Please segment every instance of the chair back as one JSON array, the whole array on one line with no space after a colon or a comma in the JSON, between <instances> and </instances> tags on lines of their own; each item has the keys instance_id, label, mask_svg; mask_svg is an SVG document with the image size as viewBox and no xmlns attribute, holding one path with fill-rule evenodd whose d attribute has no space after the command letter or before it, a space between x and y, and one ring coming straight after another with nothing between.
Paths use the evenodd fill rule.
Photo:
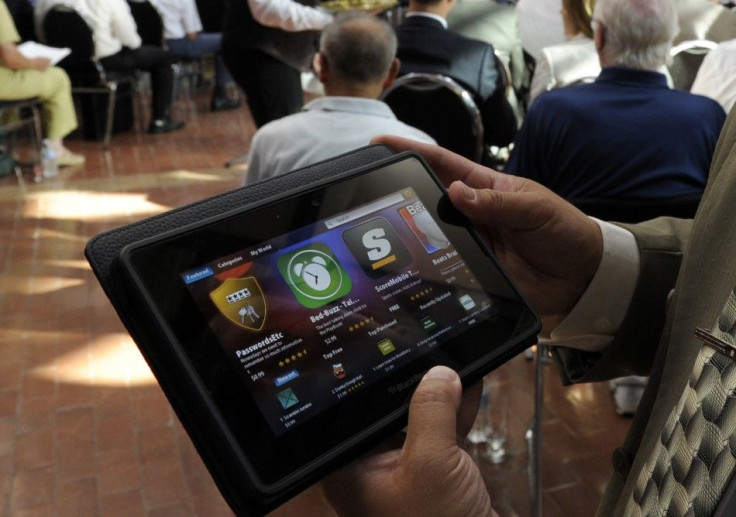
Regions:
<instances>
[{"instance_id":1,"label":"chair back","mask_svg":"<svg viewBox=\"0 0 736 517\"><path fill-rule=\"evenodd\" d=\"M700 65L708 52L716 47L717 43L707 40L686 40L670 49L671 63L667 66L672 78L674 89L689 91L693 83Z\"/></svg>"},{"instance_id":2,"label":"chair back","mask_svg":"<svg viewBox=\"0 0 736 517\"><path fill-rule=\"evenodd\" d=\"M77 11L70 7L63 5L55 5L45 15L42 23L47 45L58 47L68 47L72 52L57 64L68 72L73 83L86 82L90 81L99 82L101 72L94 58L94 44L92 30L87 23Z\"/></svg>"},{"instance_id":3,"label":"chair back","mask_svg":"<svg viewBox=\"0 0 736 517\"><path fill-rule=\"evenodd\" d=\"M136 24L138 33L141 38L143 45L155 46L165 48L163 22L160 14L150 1L146 0L128 0L132 16Z\"/></svg>"},{"instance_id":4,"label":"chair back","mask_svg":"<svg viewBox=\"0 0 736 517\"><path fill-rule=\"evenodd\" d=\"M382 100L388 104L398 119L425 132L434 138L439 145L477 162L481 160L483 153L483 127L479 110L470 93L449 77L437 74L410 73L397 79L392 86L383 93Z\"/></svg>"},{"instance_id":5,"label":"chair back","mask_svg":"<svg viewBox=\"0 0 736 517\"><path fill-rule=\"evenodd\" d=\"M495 61L497 70L499 70L500 74L498 81L498 87L501 87L504 91L506 97L508 97L511 91L513 84L513 80L509 62L510 57L509 57L507 52L503 52L497 49L494 49L494 61Z\"/></svg>"},{"instance_id":6,"label":"chair back","mask_svg":"<svg viewBox=\"0 0 736 517\"><path fill-rule=\"evenodd\" d=\"M662 216L667 216L688 219L694 217L701 199L701 194L659 199L603 199L591 198L569 199L571 203L586 214L602 220L629 223L636 223Z\"/></svg>"}]
</instances>

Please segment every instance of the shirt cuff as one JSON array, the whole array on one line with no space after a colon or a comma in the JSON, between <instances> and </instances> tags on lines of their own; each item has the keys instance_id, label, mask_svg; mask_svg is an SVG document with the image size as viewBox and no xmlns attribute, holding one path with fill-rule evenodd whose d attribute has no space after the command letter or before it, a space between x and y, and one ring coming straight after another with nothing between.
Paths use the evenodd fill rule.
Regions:
<instances>
[{"instance_id":1,"label":"shirt cuff","mask_svg":"<svg viewBox=\"0 0 736 517\"><path fill-rule=\"evenodd\" d=\"M587 351L599 351L606 347L612 340L624 318L632 298L638 279L640 258L637 243L632 233L612 224L594 219L600 226L603 238L603 253L600 265L589 286L575 306L566 317L550 334L549 338L540 340L549 344Z\"/></svg>"}]
</instances>

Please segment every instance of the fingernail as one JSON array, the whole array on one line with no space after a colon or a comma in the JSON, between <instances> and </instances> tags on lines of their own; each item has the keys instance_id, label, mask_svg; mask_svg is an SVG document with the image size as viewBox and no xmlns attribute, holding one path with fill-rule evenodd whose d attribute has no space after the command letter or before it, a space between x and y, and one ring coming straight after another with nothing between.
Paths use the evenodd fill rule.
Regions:
<instances>
[{"instance_id":1,"label":"fingernail","mask_svg":"<svg viewBox=\"0 0 736 517\"><path fill-rule=\"evenodd\" d=\"M471 201L475 200L476 194L475 189L473 189L469 187L463 183L461 183L463 196L466 200Z\"/></svg>"},{"instance_id":2,"label":"fingernail","mask_svg":"<svg viewBox=\"0 0 736 517\"><path fill-rule=\"evenodd\" d=\"M435 366L428 371L425 375L423 380L430 379L436 379L445 380L451 382L455 382L458 378L456 372L449 368L444 366Z\"/></svg>"}]
</instances>

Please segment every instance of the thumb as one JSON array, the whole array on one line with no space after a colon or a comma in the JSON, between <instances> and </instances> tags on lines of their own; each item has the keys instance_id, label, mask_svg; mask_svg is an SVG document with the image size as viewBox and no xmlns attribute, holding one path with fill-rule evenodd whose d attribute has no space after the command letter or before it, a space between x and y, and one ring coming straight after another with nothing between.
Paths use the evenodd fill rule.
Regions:
<instances>
[{"instance_id":1,"label":"thumb","mask_svg":"<svg viewBox=\"0 0 736 517\"><path fill-rule=\"evenodd\" d=\"M534 229L544 224L544 213L546 209L544 196L531 192L504 191L485 188L481 189L472 188L460 181L455 181L448 187L451 202L457 208L475 224L518 230Z\"/></svg>"},{"instance_id":2,"label":"thumb","mask_svg":"<svg viewBox=\"0 0 736 517\"><path fill-rule=\"evenodd\" d=\"M457 415L462 396L462 387L458 374L451 369L443 366L437 366L427 372L416 389L411 401L409 411L409 421L404 449L407 454L431 457L457 445Z\"/></svg>"}]
</instances>

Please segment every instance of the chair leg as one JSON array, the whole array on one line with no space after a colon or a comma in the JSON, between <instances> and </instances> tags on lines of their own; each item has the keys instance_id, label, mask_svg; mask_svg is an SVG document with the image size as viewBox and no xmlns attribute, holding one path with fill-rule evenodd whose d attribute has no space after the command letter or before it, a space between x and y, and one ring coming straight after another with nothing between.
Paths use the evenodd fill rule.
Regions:
<instances>
[{"instance_id":1,"label":"chair leg","mask_svg":"<svg viewBox=\"0 0 736 517\"><path fill-rule=\"evenodd\" d=\"M543 366L547 362L546 357L548 351L546 346L537 344L537 356L535 366L534 413L532 421L526 435L528 454L528 473L531 516L536 517L542 517L542 480L541 469L542 425L544 372Z\"/></svg>"},{"instance_id":2,"label":"chair leg","mask_svg":"<svg viewBox=\"0 0 736 517\"><path fill-rule=\"evenodd\" d=\"M38 105L31 106L33 121L34 142L36 149L36 164L40 165L41 161L42 152L43 144L43 136L42 120L40 111Z\"/></svg>"},{"instance_id":3,"label":"chair leg","mask_svg":"<svg viewBox=\"0 0 736 517\"><path fill-rule=\"evenodd\" d=\"M109 147L113 129L114 113L116 99L117 87L116 82L109 85L108 94L108 101L106 111L105 126L105 130L103 138L103 148L107 150Z\"/></svg>"}]
</instances>

